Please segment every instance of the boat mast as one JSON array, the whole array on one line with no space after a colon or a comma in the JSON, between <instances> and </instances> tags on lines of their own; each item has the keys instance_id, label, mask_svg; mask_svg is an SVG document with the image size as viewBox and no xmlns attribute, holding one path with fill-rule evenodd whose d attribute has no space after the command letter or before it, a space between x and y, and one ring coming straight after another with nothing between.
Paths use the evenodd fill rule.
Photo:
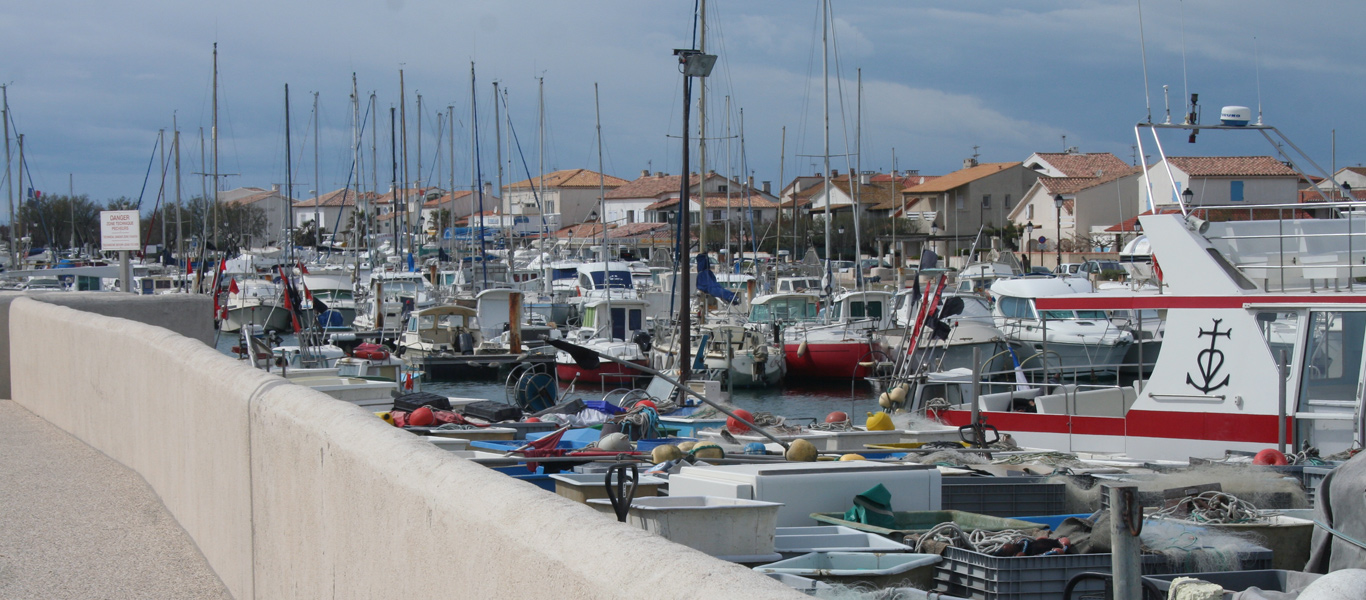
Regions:
<instances>
[{"instance_id":1,"label":"boat mast","mask_svg":"<svg viewBox=\"0 0 1366 600\"><path fill-rule=\"evenodd\" d=\"M450 209L449 207L446 223L446 227L451 229L451 241L449 245L443 243L443 246L448 246L454 253L454 229L453 225L456 206L455 201L455 168L454 145L454 104L448 105L449 153L450 172L449 177Z\"/></svg>"},{"instance_id":2,"label":"boat mast","mask_svg":"<svg viewBox=\"0 0 1366 600\"><path fill-rule=\"evenodd\" d=\"M823 0L822 31L823 108L823 158L824 162L823 181L823 194L825 201L824 229L825 263L825 293L828 302L833 294L833 273L831 259L831 223L830 198L829 95L828 41L829 19L829 7L828 0ZM831 311L826 310L824 322L829 323Z\"/></svg>"},{"instance_id":3,"label":"boat mast","mask_svg":"<svg viewBox=\"0 0 1366 600\"><path fill-rule=\"evenodd\" d=\"M706 238L707 226L706 207L707 147L706 122L707 88L705 78L699 78L698 124L699 172L698 196L699 216L698 224L699 230L699 253L707 254L707 243ZM699 52L703 54L707 53L707 28L706 24L707 0L700 0L699 11ZM685 240L683 260L690 260L688 237L691 233L684 231ZM690 190L690 173L685 172L680 175L685 182L684 189ZM680 199L680 204L685 205L690 204L686 191ZM705 321L705 310L699 313L699 321ZM689 149L684 148L685 155ZM691 110L687 106L684 110ZM686 210L691 211L689 206Z\"/></svg>"},{"instance_id":4,"label":"boat mast","mask_svg":"<svg viewBox=\"0 0 1366 600\"><path fill-rule=\"evenodd\" d=\"M211 207L204 205L205 210L201 214L201 229L199 258L201 259L199 268L196 273L196 280L195 289L196 293L202 293L202 285L204 278L204 263L203 259L207 254L207 248L209 237L209 213ZM201 200L207 202L209 198L207 186L208 178L205 138L202 125L198 128L201 156L201 170L199 174L201 178Z\"/></svg>"},{"instance_id":5,"label":"boat mast","mask_svg":"<svg viewBox=\"0 0 1366 600\"><path fill-rule=\"evenodd\" d=\"M213 172L211 180L213 184L212 210L213 222L213 241L215 250L221 252L221 247L219 243L219 199L218 195L219 181L218 115L218 61L217 44L216 41L213 45L213 77L211 139L213 154ZM214 294L219 293L215 289Z\"/></svg>"},{"instance_id":6,"label":"boat mast","mask_svg":"<svg viewBox=\"0 0 1366 600\"><path fill-rule=\"evenodd\" d=\"M407 189L410 180L408 178L409 174L407 156L406 109L404 71L400 69L399 133L401 146L402 178L399 192L402 197L401 211L402 233L397 241L400 258L402 256L403 248L402 239L408 235L409 223ZM409 238L409 254L411 257L411 238Z\"/></svg>"},{"instance_id":7,"label":"boat mast","mask_svg":"<svg viewBox=\"0 0 1366 600\"><path fill-rule=\"evenodd\" d=\"M481 175L479 164L476 85L475 70L475 63L471 61L471 138L472 150L471 157L474 167L471 174L473 179L472 184L473 193L477 194L479 213L479 239L480 257L479 262L481 266L483 289L488 289L487 256L485 241L485 231L487 215L485 214Z\"/></svg>"},{"instance_id":8,"label":"boat mast","mask_svg":"<svg viewBox=\"0 0 1366 600\"><path fill-rule=\"evenodd\" d=\"M176 242L176 260L178 265L180 260L185 258L183 240L182 218L181 173L181 158L180 135L176 116L173 112L173 141L175 148L174 154L175 168L176 224L175 230ZM73 247L75 238L75 210L73 202L72 209L72 229Z\"/></svg>"},{"instance_id":9,"label":"boat mast","mask_svg":"<svg viewBox=\"0 0 1366 600\"><path fill-rule=\"evenodd\" d=\"M734 161L732 154L733 144L731 138L731 116L730 95L725 95L725 127L726 155L726 175L729 182L726 188L725 216L723 246L726 251L726 258L728 263L734 263L734 254L729 251L729 246L731 239L731 224L733 219L732 210L732 187L731 183L735 183ZM701 208L705 212L705 205Z\"/></svg>"},{"instance_id":10,"label":"boat mast","mask_svg":"<svg viewBox=\"0 0 1366 600\"><path fill-rule=\"evenodd\" d=\"M599 192L599 216L598 223L602 229L602 247L604 270L604 284L606 288L606 309L607 337L610 341L613 337L614 327L612 316L611 300L612 292L610 260L607 244L607 232L605 200L605 176L603 172L604 167L598 84L594 83L596 133L598 150ZM623 341L626 341L625 328L626 324L624 322L623 333Z\"/></svg>"},{"instance_id":11,"label":"boat mast","mask_svg":"<svg viewBox=\"0 0 1366 600\"><path fill-rule=\"evenodd\" d=\"M372 92L369 97L369 107L368 111L373 122L370 128L371 132L371 167L372 181L371 192L376 202L379 196L378 191L377 133L378 125L377 102L376 94ZM368 211L364 214L365 228L365 237L363 247L369 251L371 239L374 234L375 215L374 214L375 206L367 202Z\"/></svg>"},{"instance_id":12,"label":"boat mast","mask_svg":"<svg viewBox=\"0 0 1366 600\"><path fill-rule=\"evenodd\" d=\"M292 229L293 221L293 208L290 199L292 192L292 172L291 157L292 151L290 125L289 94L288 84L285 84L285 134L286 150L285 154L286 170L286 187L283 199L285 206L284 215L286 220L284 242L287 248L287 262L292 264L294 260L293 251L294 244L289 235Z\"/></svg>"},{"instance_id":13,"label":"boat mast","mask_svg":"<svg viewBox=\"0 0 1366 600\"><path fill-rule=\"evenodd\" d=\"M358 90L356 75L353 71L351 100L353 109L353 140L352 144L353 150L353 169L352 178L355 183L355 190L356 196L354 204L363 216L368 212L364 204L361 179L363 175L363 167L362 163L363 155L361 148L363 141L361 132ZM356 210L353 210L353 222L350 228L353 232L351 246L356 247L355 230L359 228L360 223L356 223L354 217ZM338 212L342 211L346 208L342 206Z\"/></svg>"},{"instance_id":14,"label":"boat mast","mask_svg":"<svg viewBox=\"0 0 1366 600\"><path fill-rule=\"evenodd\" d=\"M541 215L542 230L539 242L540 248L540 255L543 266L542 270L543 292L547 297L551 296L553 288L552 282L553 276L553 271L547 272L547 265L544 264L548 256L546 252L546 239L549 235L549 229L544 208L544 103L543 89L544 78L538 76L538 170L540 174L538 178L536 196L538 205L537 210Z\"/></svg>"},{"instance_id":15,"label":"boat mast","mask_svg":"<svg viewBox=\"0 0 1366 600\"><path fill-rule=\"evenodd\" d=\"M493 81L493 98L495 141L496 154L497 158L496 163L497 167L496 171L497 189L501 197L503 182L503 172L502 153L503 149L501 116L499 104L499 81ZM504 240L512 239L511 225L504 221ZM510 252L508 259L509 266L512 267L512 259L515 252ZM501 211L504 215L512 211ZM500 216L501 220L505 216Z\"/></svg>"},{"instance_id":16,"label":"boat mast","mask_svg":"<svg viewBox=\"0 0 1366 600\"><path fill-rule=\"evenodd\" d=\"M319 92L314 92L313 114L315 159L314 164L315 168L314 213L314 229L315 237L314 251L316 256L320 246L323 229L323 222L321 221L320 198L321 191L319 169L319 141L320 115L318 111Z\"/></svg>"},{"instance_id":17,"label":"boat mast","mask_svg":"<svg viewBox=\"0 0 1366 600\"><path fill-rule=\"evenodd\" d=\"M14 189L12 176L13 172L12 166L9 123L10 123L7 95L7 85L0 84L0 94L3 98L3 115L4 125L6 169L5 178L7 182L7 192L9 208L9 263L13 269L17 264L17 250L15 232Z\"/></svg>"},{"instance_id":18,"label":"boat mast","mask_svg":"<svg viewBox=\"0 0 1366 600\"><path fill-rule=\"evenodd\" d=\"M391 145L391 202L396 205L399 201L398 182L397 133L396 126L396 108L391 105L390 109L391 133L390 137ZM397 219L392 219L395 236L394 240L395 250L401 257L401 238L398 233L397 225ZM402 213L398 213L399 207L395 205L392 211L395 218Z\"/></svg>"},{"instance_id":19,"label":"boat mast","mask_svg":"<svg viewBox=\"0 0 1366 600\"><path fill-rule=\"evenodd\" d=\"M167 173L166 152L164 140L164 128L159 129L160 164L161 176L157 202L156 204L161 214L156 216L160 222L161 231L158 255L158 262L162 261L160 256L164 253L166 246L167 229L165 216L168 212L165 205L166 197L166 179ZM50 240L49 243L55 242L55 240ZM150 230L148 235L150 238Z\"/></svg>"},{"instance_id":20,"label":"boat mast","mask_svg":"<svg viewBox=\"0 0 1366 600\"><path fill-rule=\"evenodd\" d=\"M860 218L862 189L863 185L861 163L861 121L862 99L861 67L857 71L856 129L855 154L855 173L851 178L850 187L852 194L853 209L852 213L855 238L854 261L855 265L854 270L857 290L863 291L864 285L861 263L861 237Z\"/></svg>"},{"instance_id":21,"label":"boat mast","mask_svg":"<svg viewBox=\"0 0 1366 600\"><path fill-rule=\"evenodd\" d=\"M422 119L423 115L422 104L422 94L415 90L417 115L416 118L416 178L413 183L414 188L422 195L423 180L422 175Z\"/></svg>"}]
</instances>

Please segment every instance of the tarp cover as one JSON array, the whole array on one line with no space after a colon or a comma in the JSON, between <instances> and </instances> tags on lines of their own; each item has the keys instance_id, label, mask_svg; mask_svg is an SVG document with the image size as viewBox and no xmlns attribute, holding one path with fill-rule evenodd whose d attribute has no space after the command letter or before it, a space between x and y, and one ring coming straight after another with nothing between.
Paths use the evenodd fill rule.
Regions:
<instances>
[{"instance_id":1,"label":"tarp cover","mask_svg":"<svg viewBox=\"0 0 1366 600\"><path fill-rule=\"evenodd\" d=\"M704 253L696 256L697 268L697 289L730 304L739 304L739 296L731 291L726 289L719 284L714 274L711 270L709 258Z\"/></svg>"},{"instance_id":2,"label":"tarp cover","mask_svg":"<svg viewBox=\"0 0 1366 600\"><path fill-rule=\"evenodd\" d=\"M1337 534L1330 533L1322 526L1316 526L1313 532L1310 557L1304 571L1316 573L1325 573L1342 569L1357 569L1366 568L1366 549L1357 544L1366 543L1366 503L1362 503L1366 495L1366 452L1362 452L1333 470L1322 481L1316 495L1317 499L1314 516L1316 522L1336 530Z\"/></svg>"}]
</instances>

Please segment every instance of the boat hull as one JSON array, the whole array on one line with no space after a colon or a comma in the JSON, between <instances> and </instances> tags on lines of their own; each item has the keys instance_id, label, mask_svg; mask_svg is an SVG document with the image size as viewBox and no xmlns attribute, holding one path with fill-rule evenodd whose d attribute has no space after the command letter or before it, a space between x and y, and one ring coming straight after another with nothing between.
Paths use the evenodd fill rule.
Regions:
<instances>
[{"instance_id":1,"label":"boat hull","mask_svg":"<svg viewBox=\"0 0 1366 600\"><path fill-rule=\"evenodd\" d=\"M644 372L613 362L603 361L597 369L585 369L573 363L557 362L556 367L557 375L562 382L569 382L573 381L579 384L613 385L622 384L634 384L639 378L648 377ZM646 360L632 360L628 362L642 366L648 366Z\"/></svg>"},{"instance_id":2,"label":"boat hull","mask_svg":"<svg viewBox=\"0 0 1366 600\"><path fill-rule=\"evenodd\" d=\"M281 307L260 304L243 307L235 307L228 310L227 318L220 324L220 330L226 332L233 332L240 331L244 325L261 325L267 331L289 331L291 327L289 312Z\"/></svg>"},{"instance_id":3,"label":"boat hull","mask_svg":"<svg viewBox=\"0 0 1366 600\"><path fill-rule=\"evenodd\" d=\"M706 357L705 362L708 369L726 369L730 384L736 387L766 387L779 384L784 378L786 371L786 364L784 358L776 353L769 354L762 363L757 363L754 357L748 353L742 353L732 357L729 366L723 357Z\"/></svg>"},{"instance_id":4,"label":"boat hull","mask_svg":"<svg viewBox=\"0 0 1366 600\"><path fill-rule=\"evenodd\" d=\"M795 379L845 379L866 377L872 373L872 369L859 364L863 362L886 360L880 344L866 341L808 343L804 355L800 350L801 343L785 343L784 350L788 376Z\"/></svg>"}]
</instances>

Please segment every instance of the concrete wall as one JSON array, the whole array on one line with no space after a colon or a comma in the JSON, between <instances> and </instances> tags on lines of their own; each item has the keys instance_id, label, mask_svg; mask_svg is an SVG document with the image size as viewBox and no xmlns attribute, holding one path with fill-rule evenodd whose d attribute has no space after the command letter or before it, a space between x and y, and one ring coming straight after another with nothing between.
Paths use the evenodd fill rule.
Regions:
<instances>
[{"instance_id":1,"label":"concrete wall","mask_svg":"<svg viewBox=\"0 0 1366 600\"><path fill-rule=\"evenodd\" d=\"M28 350L11 354L13 400L142 474L197 544L230 591L238 598L388 597L607 598L801 598L800 594L744 568L715 559L625 525L583 506L454 456L385 423L357 407L251 369L199 343L161 328L19 297L10 304L10 342Z\"/></svg>"},{"instance_id":2,"label":"concrete wall","mask_svg":"<svg viewBox=\"0 0 1366 600\"><path fill-rule=\"evenodd\" d=\"M114 316L157 325L206 344L213 344L212 298L206 295L172 294L148 296L102 292L50 292L0 292L0 397L11 398L10 374L9 305L16 298L27 297L103 315ZM18 346L19 351L24 351L25 346Z\"/></svg>"}]
</instances>

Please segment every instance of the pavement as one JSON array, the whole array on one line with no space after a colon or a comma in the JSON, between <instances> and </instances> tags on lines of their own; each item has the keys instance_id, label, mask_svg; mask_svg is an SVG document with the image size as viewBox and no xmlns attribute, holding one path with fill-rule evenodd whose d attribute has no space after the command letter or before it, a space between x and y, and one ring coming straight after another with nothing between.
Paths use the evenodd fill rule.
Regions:
<instances>
[{"instance_id":1,"label":"pavement","mask_svg":"<svg viewBox=\"0 0 1366 600\"><path fill-rule=\"evenodd\" d=\"M141 476L9 400L0 400L0 599L131 598L228 599L232 597L188 535Z\"/></svg>"}]
</instances>

